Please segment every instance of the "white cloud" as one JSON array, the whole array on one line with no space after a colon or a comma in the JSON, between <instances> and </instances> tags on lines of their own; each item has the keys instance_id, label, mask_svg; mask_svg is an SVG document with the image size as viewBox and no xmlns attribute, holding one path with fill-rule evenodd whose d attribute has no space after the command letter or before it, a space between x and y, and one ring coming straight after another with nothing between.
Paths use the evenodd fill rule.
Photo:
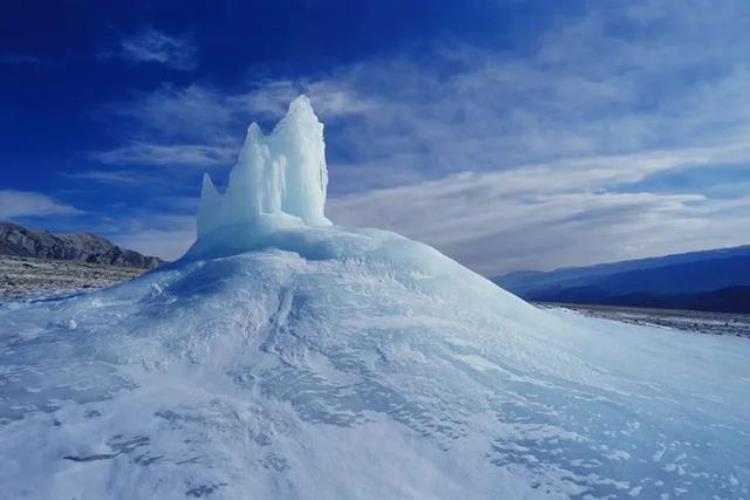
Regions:
<instances>
[{"instance_id":1,"label":"white cloud","mask_svg":"<svg viewBox=\"0 0 750 500\"><path fill-rule=\"evenodd\" d=\"M196 49L188 40L168 35L151 27L147 27L136 33L123 38L121 42L123 56L134 62L143 63L159 63L179 70L190 70L196 67Z\"/></svg>"},{"instance_id":2,"label":"white cloud","mask_svg":"<svg viewBox=\"0 0 750 500\"><path fill-rule=\"evenodd\" d=\"M118 125L125 126L130 133L142 138L149 138L164 141L177 140L187 142L205 141L203 143L213 143L217 141L225 141L232 135L236 109L230 104L230 99L211 89L197 85L190 85L184 88L178 88L172 85L164 85L151 92L135 94L133 99L112 104L105 109L103 118L117 121Z\"/></svg>"},{"instance_id":3,"label":"white cloud","mask_svg":"<svg viewBox=\"0 0 750 500\"><path fill-rule=\"evenodd\" d=\"M112 233L111 239L121 246L135 250L147 255L152 255L160 257L166 260L174 260L182 256L195 240L195 220L193 216L161 214L152 214L147 218L137 218L121 221Z\"/></svg>"},{"instance_id":4,"label":"white cloud","mask_svg":"<svg viewBox=\"0 0 750 500\"><path fill-rule=\"evenodd\" d=\"M168 261L173 261L184 255L187 250L195 240L195 231L191 229L157 230L156 229L145 229L138 232L119 235L114 239L118 244L146 255L152 256L156 256Z\"/></svg>"},{"instance_id":5,"label":"white cloud","mask_svg":"<svg viewBox=\"0 0 750 500\"><path fill-rule=\"evenodd\" d=\"M103 111L108 120L116 119L132 135L131 144L107 151L94 152L91 156L104 163L118 165L154 165L158 166L181 165L205 166L226 165L233 163L246 129L251 120L276 120L284 113L290 101L302 92L309 94L316 106L316 110L325 121L370 110L373 105L345 88L330 82L320 81L295 85L288 81L263 82L247 93L225 95L206 87L190 85L181 90L167 84L153 92L137 95L133 100L110 105Z\"/></svg>"},{"instance_id":6,"label":"white cloud","mask_svg":"<svg viewBox=\"0 0 750 500\"><path fill-rule=\"evenodd\" d=\"M92 181L103 184L122 185L136 185L142 183L142 179L138 176L136 176L129 172L123 171L95 170L86 171L67 173L60 173L61 176L71 179Z\"/></svg>"},{"instance_id":7,"label":"white cloud","mask_svg":"<svg viewBox=\"0 0 750 500\"><path fill-rule=\"evenodd\" d=\"M169 145L136 143L124 147L108 151L93 153L93 157L102 163L118 165L152 165L156 166L173 165L181 165L205 167L230 164L234 161L236 150L232 147L189 144Z\"/></svg>"},{"instance_id":8,"label":"white cloud","mask_svg":"<svg viewBox=\"0 0 750 500\"><path fill-rule=\"evenodd\" d=\"M350 195L331 201L331 216L339 222L389 228L432 244L487 275L522 268L548 268L747 243L750 235L746 222L748 199L714 200L696 188L679 192L622 192L627 185L646 181L653 175L682 171L709 171L717 165L736 165L739 173L750 164L750 66L743 55L750 47L743 34L750 28L750 8L737 2L732 9L713 10L712 4L697 2L650 9L637 1L613 12L610 4L591 3L585 16L546 33L535 52L522 57L462 46L444 49L431 67L403 59L382 60L340 71L329 78L348 88L373 92L378 106L347 127L344 138L350 151L368 165L381 164L383 169L332 168L332 182L344 178L367 185L366 176L408 178L406 172L417 172L427 179L407 185ZM637 37L627 36L627 29L639 32Z\"/></svg>"},{"instance_id":9,"label":"white cloud","mask_svg":"<svg viewBox=\"0 0 750 500\"><path fill-rule=\"evenodd\" d=\"M147 163L167 165L188 156L195 165L230 163L250 120L275 121L298 92L307 93L326 125L332 193L330 212L340 222L390 228L429 242L486 274L521 268L542 268L605 261L747 242L748 232L742 222L749 202L743 197L712 199L698 187L677 192L653 192L647 188L650 177L678 172L709 172L718 165L746 169L750 160L750 68L746 55L750 49L750 3L726 1L721 4L696 0L688 2L590 2L581 16L553 24L521 54L459 45L435 47L428 57L389 56L340 67L319 77L255 81L245 93L225 93L205 86L165 87L111 108L130 123L129 146L98 154L107 163Z\"/></svg>"},{"instance_id":10,"label":"white cloud","mask_svg":"<svg viewBox=\"0 0 750 500\"><path fill-rule=\"evenodd\" d=\"M455 174L439 180L330 199L328 214L337 223L356 226L373 226L391 230L431 244L463 263L486 275L495 275L511 270L548 268L636 258L706 248L746 244L750 236L750 228L746 222L750 204L750 197L733 200L712 200L701 194L637 193L610 192L605 189L607 176L599 178L579 174L574 168L556 171L555 165L520 168L504 172Z\"/></svg>"},{"instance_id":11,"label":"white cloud","mask_svg":"<svg viewBox=\"0 0 750 500\"><path fill-rule=\"evenodd\" d=\"M58 215L72 215L82 213L81 211L70 205L56 200L44 194L36 192L9 190L0 190L0 217L7 218L30 217L34 217Z\"/></svg>"}]
</instances>

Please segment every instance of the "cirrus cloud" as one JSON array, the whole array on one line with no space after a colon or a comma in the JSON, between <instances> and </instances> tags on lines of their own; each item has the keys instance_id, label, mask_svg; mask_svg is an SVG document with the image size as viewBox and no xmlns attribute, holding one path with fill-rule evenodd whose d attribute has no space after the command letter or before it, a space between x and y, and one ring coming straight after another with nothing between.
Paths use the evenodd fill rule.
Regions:
<instances>
[{"instance_id":1,"label":"cirrus cloud","mask_svg":"<svg viewBox=\"0 0 750 500\"><path fill-rule=\"evenodd\" d=\"M56 200L45 194L37 192L10 190L0 190L0 217L7 218L32 217L38 217L58 215L73 215L82 213L82 211L71 205Z\"/></svg>"},{"instance_id":2,"label":"cirrus cloud","mask_svg":"<svg viewBox=\"0 0 750 500\"><path fill-rule=\"evenodd\" d=\"M123 38L121 42L123 57L135 63L159 63L175 69L184 70L193 70L196 66L196 47L186 39L169 35L151 27L145 27L139 31Z\"/></svg>"},{"instance_id":3,"label":"cirrus cloud","mask_svg":"<svg viewBox=\"0 0 750 500\"><path fill-rule=\"evenodd\" d=\"M97 154L99 159L111 164L170 165L178 160L195 166L229 164L249 121L272 122L281 115L292 97L306 92L325 124L332 196L330 211L336 222L389 228L431 243L487 275L525 267L548 268L746 243L750 236L743 221L748 199L736 189L722 191L733 195L717 199L694 182L688 187L651 184L653 178L678 173L688 176L720 167L732 173L722 182L742 186L750 169L750 69L746 56L750 46L750 5L744 2L667 1L663 2L588 2L585 12L548 27L525 51L499 51L444 40L429 49L429 58L408 53L384 55L335 68L321 74L249 81L247 92L226 92L203 83L177 87L168 85L113 106L108 110L127 123L126 146ZM194 154L221 148L221 155Z\"/></svg>"}]
</instances>

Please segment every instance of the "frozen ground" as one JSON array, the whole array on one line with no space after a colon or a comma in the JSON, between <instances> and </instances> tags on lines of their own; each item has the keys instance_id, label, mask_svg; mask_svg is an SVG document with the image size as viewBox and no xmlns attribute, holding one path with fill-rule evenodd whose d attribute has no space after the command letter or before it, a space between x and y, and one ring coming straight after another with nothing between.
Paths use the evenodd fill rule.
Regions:
<instances>
[{"instance_id":1,"label":"frozen ground","mask_svg":"<svg viewBox=\"0 0 750 500\"><path fill-rule=\"evenodd\" d=\"M638 325L648 325L674 329L690 332L750 338L750 315L700 311L656 309L609 306L545 303L538 303L541 308L564 309L578 312L587 316L610 319Z\"/></svg>"},{"instance_id":2,"label":"frozen ground","mask_svg":"<svg viewBox=\"0 0 750 500\"><path fill-rule=\"evenodd\" d=\"M0 481L8 498L541 498L545 497L740 498L748 496L750 431L750 343L743 339L664 331L529 306L427 247L387 233L321 228L277 233L274 246L231 256L179 263L108 290L71 298L12 303L0 310Z\"/></svg>"},{"instance_id":3,"label":"frozen ground","mask_svg":"<svg viewBox=\"0 0 750 500\"><path fill-rule=\"evenodd\" d=\"M84 291L105 287L130 279L142 274L146 270L70 261L41 259L0 255L0 298L6 298L28 296L48 296L54 294Z\"/></svg>"},{"instance_id":4,"label":"frozen ground","mask_svg":"<svg viewBox=\"0 0 750 500\"><path fill-rule=\"evenodd\" d=\"M323 212L327 179L321 125L302 97L268 137L253 125L223 195L205 179L199 219L199 239L183 259L110 289L75 296L5 302L0 310L0 492L4 498L58 499L287 498L323 499L740 498L750 498L750 341L734 337L701 335L588 317L565 310L541 310L526 303L427 246L384 231L337 227L328 221Z\"/></svg>"}]
</instances>

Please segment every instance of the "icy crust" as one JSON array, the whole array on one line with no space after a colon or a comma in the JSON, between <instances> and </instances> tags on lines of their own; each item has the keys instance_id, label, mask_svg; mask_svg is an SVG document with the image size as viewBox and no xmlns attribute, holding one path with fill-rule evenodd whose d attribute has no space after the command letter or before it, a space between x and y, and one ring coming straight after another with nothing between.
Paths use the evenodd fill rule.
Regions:
<instances>
[{"instance_id":1,"label":"icy crust","mask_svg":"<svg viewBox=\"0 0 750 500\"><path fill-rule=\"evenodd\" d=\"M237 162L231 171L228 185L224 194L219 193L208 174L204 174L197 224L198 240L202 239L219 229L229 226L240 228L242 233L253 233L257 225L292 218L305 225L318 226L331 225L324 213L328 180L323 135L323 125L317 118L307 97L300 96L290 104L287 114L276 126L269 136L265 136L257 123L251 124Z\"/></svg>"},{"instance_id":2,"label":"icy crust","mask_svg":"<svg viewBox=\"0 0 750 500\"><path fill-rule=\"evenodd\" d=\"M0 310L0 483L6 498L522 498L604 497L735 498L748 497L750 432L750 343L742 340L655 330L565 314L539 311L427 247L389 233L325 227L275 229L253 251L203 260L198 255L110 290L63 300L4 304Z\"/></svg>"}]
</instances>

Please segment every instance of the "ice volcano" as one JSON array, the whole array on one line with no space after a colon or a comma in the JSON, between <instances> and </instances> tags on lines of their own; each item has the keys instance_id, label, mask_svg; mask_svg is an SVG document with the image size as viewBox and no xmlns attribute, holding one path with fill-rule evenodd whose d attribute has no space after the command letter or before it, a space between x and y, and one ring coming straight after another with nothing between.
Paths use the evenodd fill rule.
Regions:
<instances>
[{"instance_id":1,"label":"ice volcano","mask_svg":"<svg viewBox=\"0 0 750 500\"><path fill-rule=\"evenodd\" d=\"M324 213L327 180L322 127L304 96L292 103L288 114L267 137L253 125L224 194L205 178L198 224L199 238L186 256L175 264L109 290L62 299L4 303L0 309L0 481L3 498L344 498L660 498L738 498L750 496L750 345L748 341L644 328L535 309L427 246L385 231L332 226Z\"/></svg>"}]
</instances>

